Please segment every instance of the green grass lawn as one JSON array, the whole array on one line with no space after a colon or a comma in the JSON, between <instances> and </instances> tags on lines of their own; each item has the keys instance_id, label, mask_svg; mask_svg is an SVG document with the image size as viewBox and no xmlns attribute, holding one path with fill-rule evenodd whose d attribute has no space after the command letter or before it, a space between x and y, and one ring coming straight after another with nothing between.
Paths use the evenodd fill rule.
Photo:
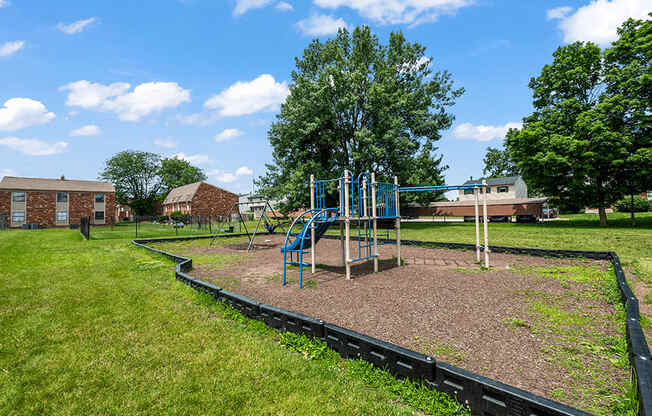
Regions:
<instances>
[{"instance_id":1,"label":"green grass lawn","mask_svg":"<svg viewBox=\"0 0 652 416\"><path fill-rule=\"evenodd\" d=\"M402 383L364 363L342 360L320 344L300 337L282 336L258 322L246 320L229 308L174 281L171 262L132 245L127 238L84 241L79 231L59 229L29 231L15 230L0 232L0 411L2 415L45 414L49 415L114 414L118 415L185 414L272 415L356 414L401 415L426 413L456 415L465 412L448 397L410 383Z\"/></svg>"},{"instance_id":2,"label":"green grass lawn","mask_svg":"<svg viewBox=\"0 0 652 416\"><path fill-rule=\"evenodd\" d=\"M225 224L212 223L210 229L206 223L200 228L195 224L191 225L187 225L181 228L175 228L174 226L165 224L154 224L151 222L143 222L138 224L131 222L121 222L114 225L96 226L91 226L91 239L98 240L118 239L155 238L182 236L190 236L209 235L213 234ZM244 224L250 234L256 229L256 222L252 221L248 221ZM234 233L245 233L245 228L234 222ZM258 232L261 233L266 232L261 223Z\"/></svg>"},{"instance_id":3,"label":"green grass lawn","mask_svg":"<svg viewBox=\"0 0 652 416\"><path fill-rule=\"evenodd\" d=\"M637 226L631 227L628 213L608 214L609 227L603 228L599 226L598 216L594 214L582 214L562 216L569 221L554 221L537 224L488 223L490 245L517 246L534 248L609 251L617 252L624 266L631 267L634 272L638 271L643 279L652 283L652 267L648 267L652 262L652 212L636 214ZM475 225L471 223L402 223L401 228L401 235L403 239L450 242L475 243Z\"/></svg>"}]
</instances>

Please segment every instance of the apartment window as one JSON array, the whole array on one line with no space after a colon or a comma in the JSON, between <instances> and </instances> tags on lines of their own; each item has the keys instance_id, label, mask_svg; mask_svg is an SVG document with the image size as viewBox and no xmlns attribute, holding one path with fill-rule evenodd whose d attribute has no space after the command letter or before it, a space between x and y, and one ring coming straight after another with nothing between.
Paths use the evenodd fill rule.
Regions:
<instances>
[{"instance_id":1,"label":"apartment window","mask_svg":"<svg viewBox=\"0 0 652 416\"><path fill-rule=\"evenodd\" d=\"M21 211L16 211L18 212L12 212L12 222L17 223L21 223L25 222L25 213Z\"/></svg>"},{"instance_id":2,"label":"apartment window","mask_svg":"<svg viewBox=\"0 0 652 416\"><path fill-rule=\"evenodd\" d=\"M57 202L60 203L67 203L68 201L68 194L65 192L58 192L57 195Z\"/></svg>"},{"instance_id":3,"label":"apartment window","mask_svg":"<svg viewBox=\"0 0 652 416\"><path fill-rule=\"evenodd\" d=\"M497 187L497 193L507 193L508 191L508 186L501 186Z\"/></svg>"},{"instance_id":4,"label":"apartment window","mask_svg":"<svg viewBox=\"0 0 652 416\"><path fill-rule=\"evenodd\" d=\"M94 218L96 220L104 220L104 212L102 211L95 211Z\"/></svg>"},{"instance_id":5,"label":"apartment window","mask_svg":"<svg viewBox=\"0 0 652 416\"><path fill-rule=\"evenodd\" d=\"M64 222L67 221L67 216L68 216L67 212L63 211L60 211L56 213L56 220L60 222Z\"/></svg>"},{"instance_id":6,"label":"apartment window","mask_svg":"<svg viewBox=\"0 0 652 416\"><path fill-rule=\"evenodd\" d=\"M98 203L104 203L104 194L96 194L95 197L95 202Z\"/></svg>"},{"instance_id":7,"label":"apartment window","mask_svg":"<svg viewBox=\"0 0 652 416\"><path fill-rule=\"evenodd\" d=\"M464 189L464 195L472 195L473 193L473 189Z\"/></svg>"},{"instance_id":8,"label":"apartment window","mask_svg":"<svg viewBox=\"0 0 652 416\"><path fill-rule=\"evenodd\" d=\"M13 202L25 202L25 193L23 192L14 192L12 195Z\"/></svg>"}]
</instances>

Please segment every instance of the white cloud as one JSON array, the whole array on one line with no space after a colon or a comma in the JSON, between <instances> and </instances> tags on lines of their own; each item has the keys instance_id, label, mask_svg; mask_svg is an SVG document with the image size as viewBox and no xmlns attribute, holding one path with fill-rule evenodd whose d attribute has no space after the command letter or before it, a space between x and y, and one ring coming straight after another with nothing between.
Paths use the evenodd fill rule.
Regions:
<instances>
[{"instance_id":1,"label":"white cloud","mask_svg":"<svg viewBox=\"0 0 652 416\"><path fill-rule=\"evenodd\" d=\"M276 82L273 76L268 74L264 74L249 82L239 81L207 100L204 104L205 107L212 110L217 110L217 115L221 117L238 116L252 114L261 111L275 111L289 94L289 89L286 82Z\"/></svg>"},{"instance_id":2,"label":"white cloud","mask_svg":"<svg viewBox=\"0 0 652 416\"><path fill-rule=\"evenodd\" d=\"M235 175L238 176L248 176L253 174L253 172L249 167L245 166L242 166L236 170Z\"/></svg>"},{"instance_id":3,"label":"white cloud","mask_svg":"<svg viewBox=\"0 0 652 416\"><path fill-rule=\"evenodd\" d=\"M182 88L177 83L171 82L150 82L138 85L133 91L127 94L118 96L115 99L105 102L105 107L110 110L115 112L121 120L128 121L136 121L145 116L157 111L161 111L168 108L174 108L185 102L190 102L190 91Z\"/></svg>"},{"instance_id":4,"label":"white cloud","mask_svg":"<svg viewBox=\"0 0 652 416\"><path fill-rule=\"evenodd\" d=\"M8 100L4 103L4 107L0 108L0 130L9 131L16 130L34 125L43 124L52 120L55 116L54 112L49 112L45 106L41 102L27 98L13 98Z\"/></svg>"},{"instance_id":5,"label":"white cloud","mask_svg":"<svg viewBox=\"0 0 652 416\"><path fill-rule=\"evenodd\" d=\"M0 138L0 145L6 146L12 149L17 150L25 154L35 156L46 156L61 153L67 148L68 144L69 143L61 141L54 143L50 143L35 139L22 139L15 137L7 137L5 138Z\"/></svg>"},{"instance_id":6,"label":"white cloud","mask_svg":"<svg viewBox=\"0 0 652 416\"><path fill-rule=\"evenodd\" d=\"M250 10L264 7L271 3L274 0L236 0L236 5L233 11L233 16L239 16L245 13Z\"/></svg>"},{"instance_id":7,"label":"white cloud","mask_svg":"<svg viewBox=\"0 0 652 416\"><path fill-rule=\"evenodd\" d=\"M96 125L86 125L70 132L70 136L93 136L101 134L101 129Z\"/></svg>"},{"instance_id":8,"label":"white cloud","mask_svg":"<svg viewBox=\"0 0 652 416\"><path fill-rule=\"evenodd\" d=\"M1 179L6 176L17 176L17 172L15 170L8 168L2 168L4 169L0 169L0 179Z\"/></svg>"},{"instance_id":9,"label":"white cloud","mask_svg":"<svg viewBox=\"0 0 652 416\"><path fill-rule=\"evenodd\" d=\"M25 42L21 40L22 41L5 42L4 44L0 45L0 57L4 57L9 56L17 52L23 48L25 44Z\"/></svg>"},{"instance_id":10,"label":"white cloud","mask_svg":"<svg viewBox=\"0 0 652 416\"><path fill-rule=\"evenodd\" d=\"M137 121L151 113L177 107L182 103L190 101L190 91L182 88L175 82L150 82L141 84L135 87L133 91L127 93L130 87L128 83L118 82L108 85L93 83L85 80L81 80L59 87L63 91L69 91L66 104L99 111L113 111L122 121Z\"/></svg>"},{"instance_id":11,"label":"white cloud","mask_svg":"<svg viewBox=\"0 0 652 416\"><path fill-rule=\"evenodd\" d=\"M79 33L83 31L87 26L93 23L97 19L94 17L90 18L76 21L70 24L58 23L56 27L62 32L70 35Z\"/></svg>"},{"instance_id":12,"label":"white cloud","mask_svg":"<svg viewBox=\"0 0 652 416\"><path fill-rule=\"evenodd\" d=\"M450 14L454 13L461 8L474 3L474 0L313 0L317 6L334 10L340 7L348 7L356 11L363 17L374 21L381 24L408 24L413 26L419 24L436 20L440 14Z\"/></svg>"},{"instance_id":13,"label":"white cloud","mask_svg":"<svg viewBox=\"0 0 652 416\"><path fill-rule=\"evenodd\" d=\"M289 3L284 1L280 1L282 2L277 3L275 7L275 9L276 9L283 12L288 12L293 10L293 6Z\"/></svg>"},{"instance_id":14,"label":"white cloud","mask_svg":"<svg viewBox=\"0 0 652 416\"><path fill-rule=\"evenodd\" d=\"M568 43L579 41L591 41L602 46L607 46L618 38L617 29L627 18L642 19L647 19L647 15L652 9L652 0L595 0L585 6L578 8L574 13L560 17L559 27L563 33L564 41ZM547 12L550 19L551 9Z\"/></svg>"},{"instance_id":15,"label":"white cloud","mask_svg":"<svg viewBox=\"0 0 652 416\"><path fill-rule=\"evenodd\" d=\"M122 82L118 82L107 85L103 85L99 83L93 83L86 80L81 80L64 85L58 89L62 91L70 91L67 96L66 105L71 106L77 106L86 109L95 109L100 108L110 98L126 93L130 89L130 84Z\"/></svg>"},{"instance_id":16,"label":"white cloud","mask_svg":"<svg viewBox=\"0 0 652 416\"><path fill-rule=\"evenodd\" d=\"M216 135L215 137L215 141L218 142L223 142L228 141L241 136L245 133L237 129L226 129Z\"/></svg>"},{"instance_id":17,"label":"white cloud","mask_svg":"<svg viewBox=\"0 0 652 416\"><path fill-rule=\"evenodd\" d=\"M558 19L562 19L566 17L573 9L573 7L566 6L562 6L562 7L553 8L546 11L547 19L548 20Z\"/></svg>"},{"instance_id":18,"label":"white cloud","mask_svg":"<svg viewBox=\"0 0 652 416\"><path fill-rule=\"evenodd\" d=\"M509 122L502 126L480 125L474 125L471 123L464 123L457 126L453 132L454 137L461 139L483 141L489 141L495 139L503 139L509 129L513 128L522 129L522 123L518 122Z\"/></svg>"},{"instance_id":19,"label":"white cloud","mask_svg":"<svg viewBox=\"0 0 652 416\"><path fill-rule=\"evenodd\" d=\"M11 4L10 3L8 0L0 0L0 8L7 7Z\"/></svg>"},{"instance_id":20,"label":"white cloud","mask_svg":"<svg viewBox=\"0 0 652 416\"><path fill-rule=\"evenodd\" d=\"M178 144L176 141L171 138L158 138L154 140L154 144L157 146L169 149L177 148Z\"/></svg>"},{"instance_id":21,"label":"white cloud","mask_svg":"<svg viewBox=\"0 0 652 416\"><path fill-rule=\"evenodd\" d=\"M191 164L196 165L203 165L212 163L214 161L207 155L199 154L191 155L187 155L183 153L178 153L171 156L176 158L185 160Z\"/></svg>"},{"instance_id":22,"label":"white cloud","mask_svg":"<svg viewBox=\"0 0 652 416\"><path fill-rule=\"evenodd\" d=\"M315 36L324 36L334 34L341 28L347 28L346 22L341 18L336 18L330 15L326 15L316 14L297 22L296 26L304 35Z\"/></svg>"},{"instance_id":23,"label":"white cloud","mask_svg":"<svg viewBox=\"0 0 652 416\"><path fill-rule=\"evenodd\" d=\"M243 176L249 176L253 174L253 171L249 167L245 166L240 166L235 172L231 172L222 170L212 170L206 173L209 177L213 177L217 182L224 183L232 183L234 182Z\"/></svg>"}]
</instances>

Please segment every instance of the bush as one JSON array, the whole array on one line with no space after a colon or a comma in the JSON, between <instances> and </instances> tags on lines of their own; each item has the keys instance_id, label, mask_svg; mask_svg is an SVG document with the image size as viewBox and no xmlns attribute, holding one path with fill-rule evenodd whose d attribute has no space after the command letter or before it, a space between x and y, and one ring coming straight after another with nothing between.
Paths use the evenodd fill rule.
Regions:
<instances>
[{"instance_id":1,"label":"bush","mask_svg":"<svg viewBox=\"0 0 652 416\"><path fill-rule=\"evenodd\" d=\"M650 210L652 204L645 198L641 196L635 195L633 201L633 212L646 212ZM617 211L622 212L632 212L632 201L629 196L615 203L615 207Z\"/></svg>"},{"instance_id":2,"label":"bush","mask_svg":"<svg viewBox=\"0 0 652 416\"><path fill-rule=\"evenodd\" d=\"M183 214L179 211L174 211L169 216L172 221L176 223L182 222L185 223L189 223L190 217L188 214Z\"/></svg>"}]
</instances>

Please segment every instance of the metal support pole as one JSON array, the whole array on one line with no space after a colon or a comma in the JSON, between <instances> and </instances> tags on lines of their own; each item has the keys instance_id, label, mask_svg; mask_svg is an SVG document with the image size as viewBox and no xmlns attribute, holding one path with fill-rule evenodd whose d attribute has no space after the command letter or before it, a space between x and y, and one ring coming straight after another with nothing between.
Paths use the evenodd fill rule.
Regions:
<instances>
[{"instance_id":1,"label":"metal support pole","mask_svg":"<svg viewBox=\"0 0 652 416\"><path fill-rule=\"evenodd\" d=\"M400 266L401 264L401 244L400 227L401 225L400 212L399 195L398 180L397 176L394 176L395 191L396 213L397 218L396 219L396 236L397 258L397 265Z\"/></svg>"},{"instance_id":2,"label":"metal support pole","mask_svg":"<svg viewBox=\"0 0 652 416\"><path fill-rule=\"evenodd\" d=\"M378 272L378 263L377 240L377 197L376 195L377 191L377 187L375 177L375 173L371 172L371 192L372 206L373 228L373 250L374 260L373 258L374 266L374 272Z\"/></svg>"},{"instance_id":3,"label":"metal support pole","mask_svg":"<svg viewBox=\"0 0 652 416\"><path fill-rule=\"evenodd\" d=\"M345 207L344 213L345 229L345 260L346 278L347 280L351 279L350 246L350 202L349 198L350 182L349 174L348 170L345 170L344 175L344 195L345 199L344 203Z\"/></svg>"},{"instance_id":4,"label":"metal support pole","mask_svg":"<svg viewBox=\"0 0 652 416\"><path fill-rule=\"evenodd\" d=\"M311 269L312 273L315 273L315 225L314 221L310 224L311 240ZM310 190L311 206L311 210L315 210L315 190L314 175L310 174ZM315 215L315 211L311 211L311 216Z\"/></svg>"},{"instance_id":5,"label":"metal support pole","mask_svg":"<svg viewBox=\"0 0 652 416\"><path fill-rule=\"evenodd\" d=\"M488 233L488 226L487 203L487 184L485 179L482 183L483 185L484 195L483 202L484 224L484 246L485 268L489 268L489 256Z\"/></svg>"},{"instance_id":6,"label":"metal support pole","mask_svg":"<svg viewBox=\"0 0 652 416\"><path fill-rule=\"evenodd\" d=\"M367 181L366 177L363 177L362 190L363 199L361 209L362 207L362 217L368 217L367 194L366 187L367 189ZM369 223L366 219L364 222L363 220L364 240L364 244L368 246L369 244L369 238L368 234L369 228ZM358 257L362 257L362 253L358 253ZM368 252L368 247L367 250Z\"/></svg>"},{"instance_id":7,"label":"metal support pole","mask_svg":"<svg viewBox=\"0 0 652 416\"><path fill-rule=\"evenodd\" d=\"M474 187L473 193L474 191L475 203L475 222L476 244L476 262L480 262L481 259L480 254L480 241L479 218L479 189Z\"/></svg>"}]
</instances>

